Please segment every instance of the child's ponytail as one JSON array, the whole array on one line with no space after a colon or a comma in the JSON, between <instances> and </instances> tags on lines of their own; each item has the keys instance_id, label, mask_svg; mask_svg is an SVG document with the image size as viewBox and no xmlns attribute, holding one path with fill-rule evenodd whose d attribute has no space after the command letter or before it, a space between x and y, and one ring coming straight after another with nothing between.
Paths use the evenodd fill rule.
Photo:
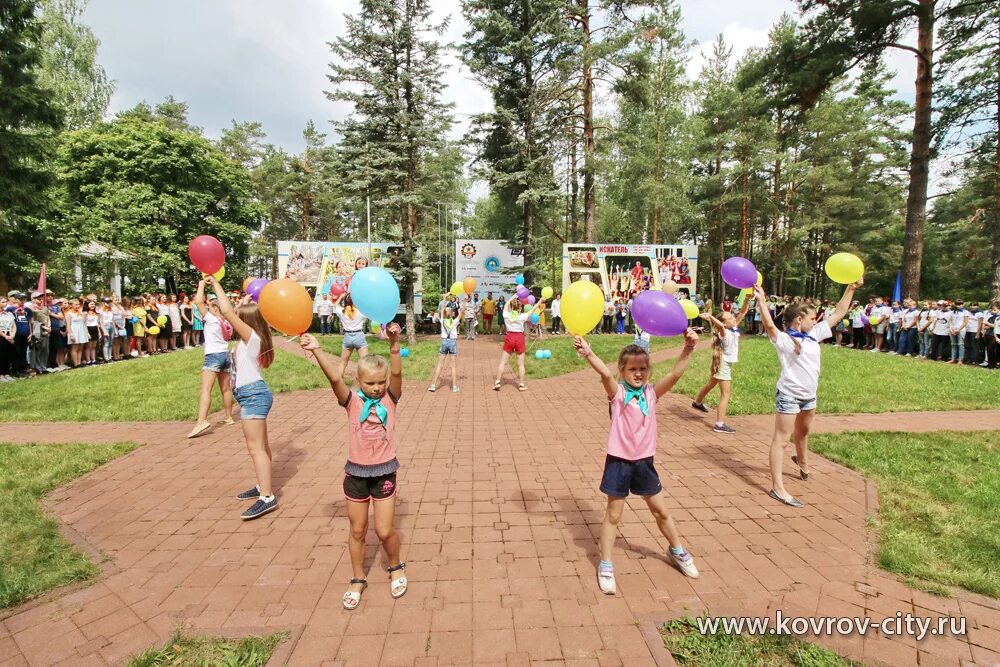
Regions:
<instances>
[{"instance_id":1,"label":"child's ponytail","mask_svg":"<svg viewBox=\"0 0 1000 667\"><path fill-rule=\"evenodd\" d=\"M717 331L713 335L712 349L711 376L713 377L717 374L721 366L723 354L723 345L722 336Z\"/></svg>"}]
</instances>

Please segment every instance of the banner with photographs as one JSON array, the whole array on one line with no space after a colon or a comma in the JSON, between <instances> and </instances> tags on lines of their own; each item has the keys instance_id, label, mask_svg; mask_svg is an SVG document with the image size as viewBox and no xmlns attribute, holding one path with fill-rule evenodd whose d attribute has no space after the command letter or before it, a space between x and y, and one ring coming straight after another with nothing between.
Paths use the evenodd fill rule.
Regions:
<instances>
[{"instance_id":1,"label":"banner with photographs","mask_svg":"<svg viewBox=\"0 0 1000 667\"><path fill-rule=\"evenodd\" d=\"M523 250L519 248L510 248L505 241L480 239L456 239L455 244L456 260L455 281L461 281L469 277L476 279L478 296L483 300L488 292L492 292L495 299L501 292L508 297L515 291L515 270L524 266Z\"/></svg>"},{"instance_id":2,"label":"banner with photographs","mask_svg":"<svg viewBox=\"0 0 1000 667\"><path fill-rule=\"evenodd\" d=\"M698 250L696 246L665 245L578 244L564 244L563 249L563 290L577 280L588 280L599 285L607 297L628 299L645 289L660 289L667 280L673 280L678 286L678 295L691 296L696 293Z\"/></svg>"},{"instance_id":3,"label":"banner with photographs","mask_svg":"<svg viewBox=\"0 0 1000 667\"><path fill-rule=\"evenodd\" d=\"M279 241L277 245L278 253L278 276L288 278L303 284L314 298L314 308L324 293L328 293L335 282L347 288L354 272L369 266L384 268L394 274L394 258L402 252L402 246L384 243L322 242ZM414 308L416 313L422 313L422 273L419 266L416 270ZM405 305L401 304L398 313L405 313Z\"/></svg>"}]
</instances>

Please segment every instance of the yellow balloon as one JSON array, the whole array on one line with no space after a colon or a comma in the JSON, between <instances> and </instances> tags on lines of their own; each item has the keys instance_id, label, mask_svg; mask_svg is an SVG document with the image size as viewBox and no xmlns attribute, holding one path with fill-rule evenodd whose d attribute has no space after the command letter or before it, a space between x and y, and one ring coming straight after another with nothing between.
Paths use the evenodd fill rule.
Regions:
<instances>
[{"instance_id":1,"label":"yellow balloon","mask_svg":"<svg viewBox=\"0 0 1000 667\"><path fill-rule=\"evenodd\" d=\"M668 280L664 282L661 288L663 292L671 295L676 293L678 286L676 282L672 280Z\"/></svg>"},{"instance_id":2,"label":"yellow balloon","mask_svg":"<svg viewBox=\"0 0 1000 667\"><path fill-rule=\"evenodd\" d=\"M212 274L216 281L220 281L224 278L225 274L225 268L223 265L216 273ZM203 277L209 275L203 273Z\"/></svg>"},{"instance_id":3,"label":"yellow balloon","mask_svg":"<svg viewBox=\"0 0 1000 667\"><path fill-rule=\"evenodd\" d=\"M699 317L700 311L695 303L688 299L684 299L679 302L689 320Z\"/></svg>"},{"instance_id":4,"label":"yellow balloon","mask_svg":"<svg viewBox=\"0 0 1000 667\"><path fill-rule=\"evenodd\" d=\"M542 288L541 295L544 300L550 300L554 293L552 286L547 286Z\"/></svg>"},{"instance_id":5,"label":"yellow balloon","mask_svg":"<svg viewBox=\"0 0 1000 667\"><path fill-rule=\"evenodd\" d=\"M881 321L881 317L879 316L871 316L869 319L869 324L874 326L879 324Z\"/></svg>"},{"instance_id":6,"label":"yellow balloon","mask_svg":"<svg viewBox=\"0 0 1000 667\"><path fill-rule=\"evenodd\" d=\"M757 278L756 285L762 285L763 281L763 277L760 271L757 271ZM750 293L752 293L752 290L750 290Z\"/></svg>"},{"instance_id":7,"label":"yellow balloon","mask_svg":"<svg viewBox=\"0 0 1000 667\"><path fill-rule=\"evenodd\" d=\"M833 282L841 284L850 284L855 282L862 278L864 273L864 265L860 258L850 253L837 253L828 258L825 265L825 271L828 276Z\"/></svg>"},{"instance_id":8,"label":"yellow balloon","mask_svg":"<svg viewBox=\"0 0 1000 667\"><path fill-rule=\"evenodd\" d=\"M373 334L379 334L381 330L381 326L378 322L372 321L371 322L371 327L370 327Z\"/></svg>"},{"instance_id":9,"label":"yellow balloon","mask_svg":"<svg viewBox=\"0 0 1000 667\"><path fill-rule=\"evenodd\" d=\"M464 283L461 281L457 281L453 283L450 289L451 294L455 296L459 296L465 293L464 287Z\"/></svg>"},{"instance_id":10,"label":"yellow balloon","mask_svg":"<svg viewBox=\"0 0 1000 667\"><path fill-rule=\"evenodd\" d=\"M595 283L584 280L580 280L571 284L564 294L561 303L561 315L564 325L569 333L582 336L590 332L601 320L605 305L604 296L601 290Z\"/></svg>"},{"instance_id":11,"label":"yellow balloon","mask_svg":"<svg viewBox=\"0 0 1000 667\"><path fill-rule=\"evenodd\" d=\"M161 329L157 326L152 326L147 329L147 330L149 334L154 335L154 336L159 334L160 330Z\"/></svg>"},{"instance_id":12,"label":"yellow balloon","mask_svg":"<svg viewBox=\"0 0 1000 667\"><path fill-rule=\"evenodd\" d=\"M156 321L159 326L164 326L166 325L168 320L167 316L163 315L162 315L158 317L157 317Z\"/></svg>"}]
</instances>

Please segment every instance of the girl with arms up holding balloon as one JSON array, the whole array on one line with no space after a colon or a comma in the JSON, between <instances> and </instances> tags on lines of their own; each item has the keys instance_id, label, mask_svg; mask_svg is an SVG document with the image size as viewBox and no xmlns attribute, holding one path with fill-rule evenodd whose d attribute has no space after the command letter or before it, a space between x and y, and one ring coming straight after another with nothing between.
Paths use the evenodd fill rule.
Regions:
<instances>
[{"instance_id":1,"label":"girl with arms up holding balloon","mask_svg":"<svg viewBox=\"0 0 1000 667\"><path fill-rule=\"evenodd\" d=\"M359 359L364 359L368 355L365 327L367 319L354 304L350 295L346 293L341 293L334 302L333 311L338 318L343 336L340 375L343 376L354 350L358 351Z\"/></svg>"},{"instance_id":2,"label":"girl with arms up holding balloon","mask_svg":"<svg viewBox=\"0 0 1000 667\"><path fill-rule=\"evenodd\" d=\"M523 311L523 305L521 299L512 297L505 306L503 312L503 321L506 332L499 366L493 389L499 392L501 388L503 375L508 365L508 361L511 354L517 354L518 374L519 381L518 388L521 392L526 391L524 362L526 350L525 333L524 334L525 325L540 307L544 307L544 301L537 302L530 311Z\"/></svg>"},{"instance_id":3,"label":"girl with arms up holding balloon","mask_svg":"<svg viewBox=\"0 0 1000 667\"><path fill-rule=\"evenodd\" d=\"M225 424L232 424L233 400L230 379L230 363L228 343L224 337L220 310L215 296L206 305L205 290L205 279L199 282L194 304L203 321L204 345L204 359L201 376L198 421L187 437L193 438L207 431L211 426L208 417L211 406L211 394L213 386L217 383L222 394L225 412Z\"/></svg>"},{"instance_id":4,"label":"girl with arms up holding balloon","mask_svg":"<svg viewBox=\"0 0 1000 667\"><path fill-rule=\"evenodd\" d=\"M601 592L610 595L617 593L611 552L627 496L632 493L643 497L652 513L661 532L670 544L669 559L687 576L697 578L699 573L690 554L686 551L663 497L661 484L653 461L658 441L656 410L657 401L675 385L687 368L691 354L698 342L698 333L689 327L685 332L685 345L671 372L653 384L649 384L651 365L649 354L637 345L629 345L622 350L618 359L618 382L612 373L581 336L575 336L573 345L599 375L610 404L611 422L605 466L600 489L607 497L607 508L600 536L601 560L598 569L598 581Z\"/></svg>"},{"instance_id":5,"label":"girl with arms up holding balloon","mask_svg":"<svg viewBox=\"0 0 1000 667\"><path fill-rule=\"evenodd\" d=\"M312 353L329 381L339 404L348 414L348 455L343 486L350 525L349 546L353 576L341 602L345 609L352 610L358 606L367 584L364 562L369 513L369 503L373 505L375 530L386 554L390 579L390 596L400 598L407 591L407 579L404 573L405 564L400 561L400 539L394 525L394 508L397 489L396 478L399 465L396 453L396 414L402 386L402 366L399 341L400 327L394 323L388 326L387 333L390 343L390 362L377 355L368 355L359 360L357 377L359 388L352 392L343 379L341 369L334 359L323 352L316 338L307 334L302 336L301 346Z\"/></svg>"},{"instance_id":6,"label":"girl with arms up holding balloon","mask_svg":"<svg viewBox=\"0 0 1000 667\"><path fill-rule=\"evenodd\" d=\"M453 393L458 392L457 379L457 356L458 350L457 341L459 325L459 320L454 310L442 303L439 320L441 339L439 361L433 373L431 384L427 391L436 392L438 379L447 359L451 367L452 387Z\"/></svg>"},{"instance_id":7,"label":"girl with arms up holding balloon","mask_svg":"<svg viewBox=\"0 0 1000 667\"><path fill-rule=\"evenodd\" d=\"M782 327L775 323L766 309L762 310L762 321L766 332L777 351L781 367L781 373L777 383L776 394L774 432L770 449L770 466L772 485L769 496L791 507L801 507L802 503L784 489L782 473L783 449L790 437L794 437L796 455L791 458L800 467L800 475L803 480L808 478L807 452L809 431L817 405L817 393L820 370L820 343L833 335L830 323L842 320L850 308L855 291L863 284L863 277L849 284L831 316L818 323L816 309L805 303L790 304L784 309ZM764 302L766 296L761 285L754 285L754 292L759 302Z\"/></svg>"},{"instance_id":8,"label":"girl with arms up holding balloon","mask_svg":"<svg viewBox=\"0 0 1000 667\"><path fill-rule=\"evenodd\" d=\"M271 331L255 302L241 303L235 310L215 277L209 276L199 285L199 295L203 292L205 281L213 286L217 298L218 312L229 322L239 339L232 357L232 395L241 407L241 423L248 450L253 463L257 485L237 495L238 499L255 501L240 517L245 520L255 519L278 508L272 486L272 453L269 445L266 420L273 402L272 393L262 378L261 369L269 367L274 359Z\"/></svg>"},{"instance_id":9,"label":"girl with arms up holding balloon","mask_svg":"<svg viewBox=\"0 0 1000 667\"><path fill-rule=\"evenodd\" d=\"M716 408L716 421L713 428L714 432L732 434L736 430L724 423L731 395L732 379L732 365L738 363L738 349L740 332L739 327L747 314L753 297L746 296L738 313L734 315L730 312L722 312L721 319L717 319L708 312L702 313L701 317L709 321L713 328L713 356L711 366L711 376L707 384L703 386L692 403L692 407L702 412L710 412L703 402L714 386L719 386L720 392L719 402Z\"/></svg>"}]
</instances>

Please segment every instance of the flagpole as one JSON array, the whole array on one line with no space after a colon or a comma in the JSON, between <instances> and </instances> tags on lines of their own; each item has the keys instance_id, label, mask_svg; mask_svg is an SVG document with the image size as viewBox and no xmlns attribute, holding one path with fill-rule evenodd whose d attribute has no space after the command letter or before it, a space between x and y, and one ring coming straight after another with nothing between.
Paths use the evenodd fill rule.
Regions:
<instances>
[{"instance_id":1,"label":"flagpole","mask_svg":"<svg viewBox=\"0 0 1000 667\"><path fill-rule=\"evenodd\" d=\"M367 225L368 247L368 261L372 263L372 248L371 233L370 210L370 196L366 194L366 215Z\"/></svg>"}]
</instances>

